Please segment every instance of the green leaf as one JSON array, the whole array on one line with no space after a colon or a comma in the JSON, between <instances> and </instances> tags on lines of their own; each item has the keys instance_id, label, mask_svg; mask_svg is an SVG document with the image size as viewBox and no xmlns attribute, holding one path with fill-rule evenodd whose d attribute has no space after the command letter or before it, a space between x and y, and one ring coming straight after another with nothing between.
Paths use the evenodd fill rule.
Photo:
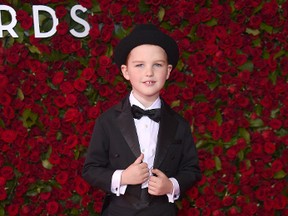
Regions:
<instances>
[{"instance_id":1,"label":"green leaf","mask_svg":"<svg viewBox=\"0 0 288 216\"><path fill-rule=\"evenodd\" d=\"M40 50L35 46L33 45L34 46L29 46L28 48L31 53L34 53L41 54Z\"/></svg>"},{"instance_id":2,"label":"green leaf","mask_svg":"<svg viewBox=\"0 0 288 216\"><path fill-rule=\"evenodd\" d=\"M50 160L44 159L46 160L42 160L42 166L45 168L50 170L51 168L52 170L53 165L48 161Z\"/></svg>"},{"instance_id":3,"label":"green leaf","mask_svg":"<svg viewBox=\"0 0 288 216\"><path fill-rule=\"evenodd\" d=\"M254 36L258 35L259 33L260 35L260 31L257 29L246 28L246 33L251 34Z\"/></svg>"},{"instance_id":4,"label":"green leaf","mask_svg":"<svg viewBox=\"0 0 288 216\"><path fill-rule=\"evenodd\" d=\"M283 50L280 50L279 52L274 55L273 59L276 59L284 55L286 55L287 51Z\"/></svg>"},{"instance_id":5,"label":"green leaf","mask_svg":"<svg viewBox=\"0 0 288 216\"><path fill-rule=\"evenodd\" d=\"M239 67L237 68L240 69L242 71L248 70L248 71L252 72L254 68L254 65L252 61L248 61Z\"/></svg>"},{"instance_id":6,"label":"green leaf","mask_svg":"<svg viewBox=\"0 0 288 216\"><path fill-rule=\"evenodd\" d=\"M263 108L261 105L257 104L255 106L255 113L259 116L261 116Z\"/></svg>"},{"instance_id":7,"label":"green leaf","mask_svg":"<svg viewBox=\"0 0 288 216\"><path fill-rule=\"evenodd\" d=\"M287 174L285 171L281 170L279 171L274 174L274 178L277 179L283 179Z\"/></svg>"},{"instance_id":8,"label":"green leaf","mask_svg":"<svg viewBox=\"0 0 288 216\"><path fill-rule=\"evenodd\" d=\"M214 159L215 161L216 170L218 171L222 169L222 166L220 158L217 156L216 155Z\"/></svg>"},{"instance_id":9,"label":"green leaf","mask_svg":"<svg viewBox=\"0 0 288 216\"><path fill-rule=\"evenodd\" d=\"M265 124L264 123L262 119L253 119L255 120L250 120L250 127L257 128L261 127Z\"/></svg>"},{"instance_id":10,"label":"green leaf","mask_svg":"<svg viewBox=\"0 0 288 216\"><path fill-rule=\"evenodd\" d=\"M247 143L250 143L250 135L248 131L244 128L239 128L239 132L240 136L244 138Z\"/></svg>"},{"instance_id":11,"label":"green leaf","mask_svg":"<svg viewBox=\"0 0 288 216\"><path fill-rule=\"evenodd\" d=\"M1 205L0 208L0 216L4 216L5 215L5 211L3 207Z\"/></svg>"},{"instance_id":12,"label":"green leaf","mask_svg":"<svg viewBox=\"0 0 288 216\"><path fill-rule=\"evenodd\" d=\"M216 18L212 18L212 19L204 23L207 25L212 27L213 26L217 25L218 23Z\"/></svg>"},{"instance_id":13,"label":"green leaf","mask_svg":"<svg viewBox=\"0 0 288 216\"><path fill-rule=\"evenodd\" d=\"M208 85L211 91L212 90L214 90L217 86L218 88L220 81L219 83L219 78L218 78L212 83L208 83Z\"/></svg>"},{"instance_id":14,"label":"green leaf","mask_svg":"<svg viewBox=\"0 0 288 216\"><path fill-rule=\"evenodd\" d=\"M240 160L241 162L243 160L245 155L244 156L244 151L242 150L238 152L238 157Z\"/></svg>"},{"instance_id":15,"label":"green leaf","mask_svg":"<svg viewBox=\"0 0 288 216\"><path fill-rule=\"evenodd\" d=\"M100 13L101 12L101 8L99 3L97 2L99 1L93 1L93 5L91 9L92 12L95 13Z\"/></svg>"},{"instance_id":16,"label":"green leaf","mask_svg":"<svg viewBox=\"0 0 288 216\"><path fill-rule=\"evenodd\" d=\"M195 96L194 99L195 101L200 102L206 102L207 100L205 95L203 94L199 94Z\"/></svg>"},{"instance_id":17,"label":"green leaf","mask_svg":"<svg viewBox=\"0 0 288 216\"><path fill-rule=\"evenodd\" d=\"M223 121L221 113L219 110L219 108L216 112L215 119L219 125L221 125Z\"/></svg>"},{"instance_id":18,"label":"green leaf","mask_svg":"<svg viewBox=\"0 0 288 216\"><path fill-rule=\"evenodd\" d=\"M31 109L25 109L22 115L23 121L23 123L24 127L29 128L30 128L34 125L36 124L38 118L38 114L32 112Z\"/></svg>"},{"instance_id":19,"label":"green leaf","mask_svg":"<svg viewBox=\"0 0 288 216\"><path fill-rule=\"evenodd\" d=\"M160 7L160 9L158 13L158 18L159 22L162 22L163 19L165 14L165 9L162 7Z\"/></svg>"},{"instance_id":20,"label":"green leaf","mask_svg":"<svg viewBox=\"0 0 288 216\"><path fill-rule=\"evenodd\" d=\"M173 108L174 107L178 107L180 104L180 100L176 100L172 102L171 107Z\"/></svg>"},{"instance_id":21,"label":"green leaf","mask_svg":"<svg viewBox=\"0 0 288 216\"><path fill-rule=\"evenodd\" d=\"M17 95L20 100L23 101L25 97L22 90L19 88L18 87Z\"/></svg>"},{"instance_id":22,"label":"green leaf","mask_svg":"<svg viewBox=\"0 0 288 216\"><path fill-rule=\"evenodd\" d=\"M273 31L273 26L270 26L264 23L262 23L261 22L260 29L264 30L269 33L272 33Z\"/></svg>"},{"instance_id":23,"label":"green leaf","mask_svg":"<svg viewBox=\"0 0 288 216\"><path fill-rule=\"evenodd\" d=\"M269 77L273 85L275 85L277 82L278 73L275 71L271 73L270 72Z\"/></svg>"},{"instance_id":24,"label":"green leaf","mask_svg":"<svg viewBox=\"0 0 288 216\"><path fill-rule=\"evenodd\" d=\"M5 128L5 124L3 120L4 119L0 119L0 126L1 128Z\"/></svg>"}]
</instances>

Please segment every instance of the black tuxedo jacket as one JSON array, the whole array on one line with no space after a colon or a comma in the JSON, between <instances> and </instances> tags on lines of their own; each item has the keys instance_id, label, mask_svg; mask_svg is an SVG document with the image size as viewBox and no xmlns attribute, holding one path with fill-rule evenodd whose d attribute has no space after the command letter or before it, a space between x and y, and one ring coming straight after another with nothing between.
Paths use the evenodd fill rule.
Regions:
<instances>
[{"instance_id":1,"label":"black tuxedo jacket","mask_svg":"<svg viewBox=\"0 0 288 216\"><path fill-rule=\"evenodd\" d=\"M90 144L88 148L86 159L83 170L83 178L91 185L101 189L109 193L111 192L111 181L114 171L118 169L125 169L137 159L141 154L135 126L131 111L131 106L129 102L129 97L127 96L119 103L109 109L97 118L94 128ZM190 125L186 120L174 111L161 99L161 115L155 159L153 167L158 169L165 173L166 177L174 177L179 183L181 195L189 188L195 184L201 177L196 149L192 137ZM126 193L136 193L137 189L141 190L139 185L127 187Z\"/></svg>"}]
</instances>

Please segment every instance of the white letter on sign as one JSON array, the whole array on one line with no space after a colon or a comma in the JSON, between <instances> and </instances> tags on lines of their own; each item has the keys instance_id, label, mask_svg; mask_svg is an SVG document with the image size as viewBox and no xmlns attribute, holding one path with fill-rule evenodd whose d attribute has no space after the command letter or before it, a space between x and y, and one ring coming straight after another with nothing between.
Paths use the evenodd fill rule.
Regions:
<instances>
[{"instance_id":1,"label":"white letter on sign","mask_svg":"<svg viewBox=\"0 0 288 216\"><path fill-rule=\"evenodd\" d=\"M57 18L54 10L47 6L39 5L33 5L33 16L34 26L35 38L43 38L50 37L56 33L56 26L57 26L59 22ZM50 14L52 18L52 21L53 25L50 31L46 32L40 32L39 14L39 11L44 11Z\"/></svg>"},{"instance_id":2,"label":"white letter on sign","mask_svg":"<svg viewBox=\"0 0 288 216\"><path fill-rule=\"evenodd\" d=\"M82 32L78 32L74 29L71 29L70 32L73 36L81 38L87 36L89 33L90 27L88 23L84 20L80 18L76 15L76 11L79 10L83 11L81 12L86 12L87 10L87 9L80 5L75 5L71 10L70 15L71 13L71 18L78 23L82 24L84 27L84 31Z\"/></svg>"},{"instance_id":3,"label":"white letter on sign","mask_svg":"<svg viewBox=\"0 0 288 216\"><path fill-rule=\"evenodd\" d=\"M13 29L16 25L17 24L16 13L14 9L12 7L4 5L0 5L0 38L4 37L3 36L3 31L6 30L10 33L12 37L17 38L19 37ZM11 17L11 22L7 25L3 25L2 22L2 16L1 11L8 11L10 13Z\"/></svg>"}]
</instances>

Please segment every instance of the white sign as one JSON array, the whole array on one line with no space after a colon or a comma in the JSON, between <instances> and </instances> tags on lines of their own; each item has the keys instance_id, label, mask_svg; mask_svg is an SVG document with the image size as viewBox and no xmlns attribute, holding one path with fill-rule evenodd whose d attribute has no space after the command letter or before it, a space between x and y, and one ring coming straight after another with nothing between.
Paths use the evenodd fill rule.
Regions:
<instances>
[{"instance_id":1,"label":"white sign","mask_svg":"<svg viewBox=\"0 0 288 216\"><path fill-rule=\"evenodd\" d=\"M58 18L57 18L54 10L50 7L42 5L34 5L32 6L33 16L34 34L35 38L47 38L53 36L57 31L56 27L59 23L59 22ZM0 38L3 38L3 34L5 30L6 31L14 38L18 38L18 34L14 31L14 27L17 25L16 12L12 7L5 5L0 5ZM90 26L85 20L77 16L77 10L81 10L84 14L87 10L87 9L80 5L76 5L71 8L70 15L73 20L77 23L81 24L84 28L84 32L78 32L74 29L70 29L70 33L74 36L80 38L85 37L89 34ZM43 11L47 13L51 16L53 25L52 24L52 28L49 31L45 32L41 31L40 27L41 28L39 20L39 15L41 11ZM2 21L2 11L4 11L8 12L11 16L11 22L9 23L3 24Z\"/></svg>"}]
</instances>

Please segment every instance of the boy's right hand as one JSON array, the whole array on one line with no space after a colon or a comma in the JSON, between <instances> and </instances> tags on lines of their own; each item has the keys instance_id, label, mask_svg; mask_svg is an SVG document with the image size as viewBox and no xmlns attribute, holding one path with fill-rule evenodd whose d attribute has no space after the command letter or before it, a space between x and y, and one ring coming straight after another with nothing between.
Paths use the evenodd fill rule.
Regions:
<instances>
[{"instance_id":1,"label":"boy's right hand","mask_svg":"<svg viewBox=\"0 0 288 216\"><path fill-rule=\"evenodd\" d=\"M149 171L147 163L145 163L143 162L144 156L145 155L141 153L141 155L127 168L122 172L121 181L121 185L132 185L141 184L148 180L149 176Z\"/></svg>"}]
</instances>

